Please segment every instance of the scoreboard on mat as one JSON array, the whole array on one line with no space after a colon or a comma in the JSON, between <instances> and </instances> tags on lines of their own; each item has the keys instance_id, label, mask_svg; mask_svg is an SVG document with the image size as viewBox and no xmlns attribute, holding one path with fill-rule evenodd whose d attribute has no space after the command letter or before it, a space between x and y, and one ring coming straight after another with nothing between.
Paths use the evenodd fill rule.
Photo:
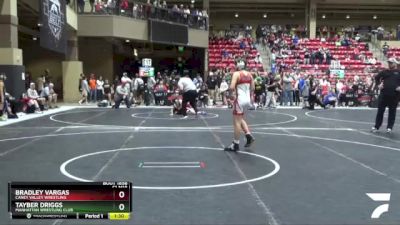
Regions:
<instances>
[{"instance_id":1,"label":"scoreboard on mat","mask_svg":"<svg viewBox=\"0 0 400 225\"><path fill-rule=\"evenodd\" d=\"M12 219L97 219L126 220L130 219L132 208L132 184L129 182L92 182L86 183L56 182L48 182L44 183L34 182L12 182L8 184L9 201L8 209Z\"/></svg>"}]
</instances>

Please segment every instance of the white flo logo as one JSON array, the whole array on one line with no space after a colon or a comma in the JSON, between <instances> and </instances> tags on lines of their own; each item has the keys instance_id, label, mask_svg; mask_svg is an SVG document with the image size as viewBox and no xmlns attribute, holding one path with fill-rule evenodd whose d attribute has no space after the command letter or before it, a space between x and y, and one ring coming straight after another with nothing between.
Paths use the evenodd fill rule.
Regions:
<instances>
[{"instance_id":1,"label":"white flo logo","mask_svg":"<svg viewBox=\"0 0 400 225\"><path fill-rule=\"evenodd\" d=\"M64 16L61 9L61 5L59 0L45 0L44 5L44 14L47 16L48 20L48 25L54 38L57 40L61 39L62 32L64 24Z\"/></svg>"}]
</instances>

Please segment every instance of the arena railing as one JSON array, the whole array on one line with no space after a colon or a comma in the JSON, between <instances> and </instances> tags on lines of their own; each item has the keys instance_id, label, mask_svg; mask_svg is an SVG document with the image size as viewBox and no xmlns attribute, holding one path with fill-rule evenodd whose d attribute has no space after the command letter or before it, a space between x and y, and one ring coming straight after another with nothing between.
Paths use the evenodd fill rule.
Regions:
<instances>
[{"instance_id":1,"label":"arena railing","mask_svg":"<svg viewBox=\"0 0 400 225\"><path fill-rule=\"evenodd\" d=\"M128 8L124 8L120 5L112 6L106 6L108 5L100 6L96 5L92 8L86 3L84 7L77 6L79 14L86 14L109 15L116 15L128 17L136 19L145 20L151 19L176 23L186 25L190 28L204 30L208 30L208 16L199 16L190 14L186 14L169 8L156 7L145 4L144 3L134 2L133 5L130 3Z\"/></svg>"}]
</instances>

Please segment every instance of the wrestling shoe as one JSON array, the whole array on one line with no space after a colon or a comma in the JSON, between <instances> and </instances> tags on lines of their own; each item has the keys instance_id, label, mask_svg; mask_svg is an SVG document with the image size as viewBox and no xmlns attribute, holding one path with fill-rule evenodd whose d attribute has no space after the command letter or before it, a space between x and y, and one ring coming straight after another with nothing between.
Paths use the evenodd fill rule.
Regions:
<instances>
[{"instance_id":1,"label":"wrestling shoe","mask_svg":"<svg viewBox=\"0 0 400 225\"><path fill-rule=\"evenodd\" d=\"M371 130L372 133L377 133L378 131L379 130L375 127L372 127Z\"/></svg>"},{"instance_id":2,"label":"wrestling shoe","mask_svg":"<svg viewBox=\"0 0 400 225\"><path fill-rule=\"evenodd\" d=\"M232 142L233 143L229 146L224 148L224 151L235 151L233 152L239 151L239 144Z\"/></svg>"},{"instance_id":3,"label":"wrestling shoe","mask_svg":"<svg viewBox=\"0 0 400 225\"><path fill-rule=\"evenodd\" d=\"M246 134L246 143L244 147L246 148L250 147L255 140L255 138L250 134Z\"/></svg>"},{"instance_id":4,"label":"wrestling shoe","mask_svg":"<svg viewBox=\"0 0 400 225\"><path fill-rule=\"evenodd\" d=\"M388 128L386 132L387 134L391 134L392 133L392 129L390 128Z\"/></svg>"}]
</instances>

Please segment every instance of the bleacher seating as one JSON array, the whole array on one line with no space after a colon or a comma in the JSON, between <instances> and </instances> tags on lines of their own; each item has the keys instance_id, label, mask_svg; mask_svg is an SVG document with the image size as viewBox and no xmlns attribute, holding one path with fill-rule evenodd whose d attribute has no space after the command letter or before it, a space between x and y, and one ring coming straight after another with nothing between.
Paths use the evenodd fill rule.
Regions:
<instances>
[{"instance_id":1,"label":"bleacher seating","mask_svg":"<svg viewBox=\"0 0 400 225\"><path fill-rule=\"evenodd\" d=\"M284 58L277 59L276 64L285 64L289 71L296 62L299 62L299 67L304 73L315 74L319 78L327 75L327 70L330 69L330 64L329 66L324 59L323 64L304 64L304 49L306 48L312 51L318 51L322 47L329 50L330 53L334 59L340 61L341 69L344 69L346 74L345 79L351 79L358 75L361 79L373 74L365 71L366 67L373 69L382 69L383 65L380 61L373 65L363 62L365 61L350 59L352 60L346 60L347 57L353 58L354 53L357 52L366 56L367 57L373 57L373 53L369 51L365 48L365 43L354 42L350 47L342 46L336 46L335 41L333 40L327 40L325 43L318 39L311 39L309 40L301 40L295 49L289 51L291 54ZM333 85L336 81L336 77L331 77L330 80ZM286 37L285 39L287 43L292 43L291 38ZM295 55L298 55L300 60L296 60ZM400 55L400 48L398 52Z\"/></svg>"},{"instance_id":2,"label":"bleacher seating","mask_svg":"<svg viewBox=\"0 0 400 225\"><path fill-rule=\"evenodd\" d=\"M387 56L388 58L392 57L399 58L400 56L400 48L389 48L388 53L387 51Z\"/></svg>"},{"instance_id":3,"label":"bleacher seating","mask_svg":"<svg viewBox=\"0 0 400 225\"><path fill-rule=\"evenodd\" d=\"M249 69L254 70L252 69L257 69L262 72L264 66L260 63L256 63L254 60L258 53L257 49L251 49L252 43L252 38L248 38L244 40L245 48L241 49L240 46L240 41L235 41L231 39L226 39L210 40L209 45L209 66L210 70L229 68L234 70L236 66L235 63L235 57L239 56L243 56L248 51L248 55L246 59L247 63ZM231 57L224 57L224 52L229 55L231 54Z\"/></svg>"}]
</instances>

